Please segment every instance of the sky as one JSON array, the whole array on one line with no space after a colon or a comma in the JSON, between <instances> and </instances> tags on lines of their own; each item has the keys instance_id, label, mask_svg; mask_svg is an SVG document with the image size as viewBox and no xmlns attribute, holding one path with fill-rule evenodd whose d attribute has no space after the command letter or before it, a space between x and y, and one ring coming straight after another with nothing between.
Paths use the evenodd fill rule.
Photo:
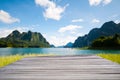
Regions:
<instances>
[{"instance_id":1,"label":"sky","mask_svg":"<svg viewBox=\"0 0 120 80\"><path fill-rule=\"evenodd\" d=\"M110 21L114 21L115 23L119 23L120 21L120 0L0 0L0 39L1 37L5 37L9 34L14 30L19 30L22 34L22 32L26 32L30 30L34 32L40 32L47 40L50 44L54 44L56 46L64 45L68 43L69 42L74 42L79 36L83 36L86 34L88 34L91 29L95 28L99 28L106 22Z\"/></svg>"}]
</instances>

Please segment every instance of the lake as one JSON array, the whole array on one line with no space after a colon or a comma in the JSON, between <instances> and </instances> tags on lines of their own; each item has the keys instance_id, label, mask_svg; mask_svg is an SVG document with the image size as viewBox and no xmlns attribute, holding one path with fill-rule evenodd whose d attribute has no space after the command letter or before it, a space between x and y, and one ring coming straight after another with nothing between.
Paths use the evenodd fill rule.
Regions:
<instances>
[{"instance_id":1,"label":"lake","mask_svg":"<svg viewBox=\"0 0 120 80\"><path fill-rule=\"evenodd\" d=\"M114 53L112 54L116 53L120 53L120 50L82 50L74 48L0 48L0 56L12 55L19 54L23 54L21 55L26 54L34 54L32 53L37 54L49 54L64 55L76 55L87 54L91 54L106 53Z\"/></svg>"}]
</instances>

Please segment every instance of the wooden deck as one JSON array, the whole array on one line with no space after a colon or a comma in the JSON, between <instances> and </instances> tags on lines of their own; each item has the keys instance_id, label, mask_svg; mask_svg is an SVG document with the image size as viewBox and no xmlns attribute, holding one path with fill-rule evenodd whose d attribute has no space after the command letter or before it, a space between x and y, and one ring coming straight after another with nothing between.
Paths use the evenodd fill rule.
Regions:
<instances>
[{"instance_id":1,"label":"wooden deck","mask_svg":"<svg viewBox=\"0 0 120 80\"><path fill-rule=\"evenodd\" d=\"M83 55L79 56L60 56L42 57L33 57L25 58L12 64L0 69L0 80L120 80L120 65L117 64L101 58L97 56L93 55Z\"/></svg>"}]
</instances>

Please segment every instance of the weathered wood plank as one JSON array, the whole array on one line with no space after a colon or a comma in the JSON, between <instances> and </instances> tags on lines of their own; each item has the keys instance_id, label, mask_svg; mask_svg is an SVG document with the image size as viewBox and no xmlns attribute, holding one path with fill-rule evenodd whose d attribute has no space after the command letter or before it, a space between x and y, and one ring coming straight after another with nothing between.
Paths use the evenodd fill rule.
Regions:
<instances>
[{"instance_id":1,"label":"weathered wood plank","mask_svg":"<svg viewBox=\"0 0 120 80\"><path fill-rule=\"evenodd\" d=\"M83 55L79 56L61 56L37 57L33 57L25 58L12 64L0 69L0 80L120 80L120 65L117 64L110 61L106 60L94 55Z\"/></svg>"}]
</instances>

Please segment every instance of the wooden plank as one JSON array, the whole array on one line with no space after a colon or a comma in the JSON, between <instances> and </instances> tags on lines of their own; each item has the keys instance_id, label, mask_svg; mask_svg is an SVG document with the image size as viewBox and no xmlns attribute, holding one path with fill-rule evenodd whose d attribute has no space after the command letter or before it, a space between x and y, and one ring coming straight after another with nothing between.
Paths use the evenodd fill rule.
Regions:
<instances>
[{"instance_id":1,"label":"wooden plank","mask_svg":"<svg viewBox=\"0 0 120 80\"><path fill-rule=\"evenodd\" d=\"M108 60L103 59L95 55L81 55L77 56L55 56L37 57L33 57L25 58L12 64L0 69L0 80L120 80L120 65L119 65Z\"/></svg>"}]
</instances>

